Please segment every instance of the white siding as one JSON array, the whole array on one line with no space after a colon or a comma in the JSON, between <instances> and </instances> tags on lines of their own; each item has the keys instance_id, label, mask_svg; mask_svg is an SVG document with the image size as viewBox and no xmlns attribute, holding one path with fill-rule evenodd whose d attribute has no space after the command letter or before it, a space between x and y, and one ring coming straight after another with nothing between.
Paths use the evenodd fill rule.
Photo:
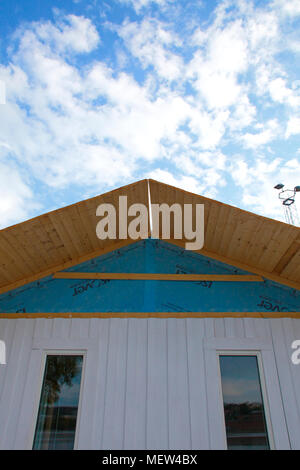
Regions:
<instances>
[{"instance_id":1,"label":"white siding","mask_svg":"<svg viewBox=\"0 0 300 470\"><path fill-rule=\"evenodd\" d=\"M0 449L30 449L32 444L43 372L44 356L46 350L63 350L86 351L76 442L77 449L210 449L225 448L225 437L223 408L216 350L243 350L260 351L274 438L275 448L287 448L300 449L300 365L293 365L291 361L291 342L300 338L300 320L290 319L254 319L250 318L188 319L57 319L0 319L0 339L5 341L7 352L7 365L0 365Z\"/></svg>"}]
</instances>

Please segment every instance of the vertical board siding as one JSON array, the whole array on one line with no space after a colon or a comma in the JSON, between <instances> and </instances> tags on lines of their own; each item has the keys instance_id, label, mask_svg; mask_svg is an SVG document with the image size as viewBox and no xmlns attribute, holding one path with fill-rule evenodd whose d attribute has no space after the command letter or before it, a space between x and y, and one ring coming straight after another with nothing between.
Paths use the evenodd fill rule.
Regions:
<instances>
[{"instance_id":1,"label":"vertical board siding","mask_svg":"<svg viewBox=\"0 0 300 470\"><path fill-rule=\"evenodd\" d=\"M300 402L297 403L297 389L293 381L293 369L298 366L293 365L291 359L292 350L291 348L292 338L288 339L284 332L285 324L291 322L286 322L282 319L277 319L272 322L271 326L274 346L277 370L281 378L280 386L284 410L291 444L292 448L299 448L299 410Z\"/></svg>"},{"instance_id":2,"label":"vertical board siding","mask_svg":"<svg viewBox=\"0 0 300 470\"><path fill-rule=\"evenodd\" d=\"M93 386L96 392L96 398L94 410L94 416L90 426L90 433L91 449L101 449L103 439L104 425L104 415L106 395L106 384L108 372L108 364L109 342L110 335L111 319L103 319L100 323L98 319L91 320L93 328L89 328L92 335L97 334L96 338L98 342L96 350L97 357L97 361L94 365L94 375ZM98 328L96 329L96 324Z\"/></svg>"},{"instance_id":3,"label":"vertical board siding","mask_svg":"<svg viewBox=\"0 0 300 470\"><path fill-rule=\"evenodd\" d=\"M5 448L9 447L13 448L17 429L22 397L26 379L28 366L31 349L34 323L25 319L17 319L10 347L10 353L7 359L7 365L1 367L7 367L7 370L2 392L0 412L0 448Z\"/></svg>"},{"instance_id":4,"label":"vertical board siding","mask_svg":"<svg viewBox=\"0 0 300 470\"><path fill-rule=\"evenodd\" d=\"M13 337L16 325L16 322L9 322L3 318L0 322L0 339L5 342L6 350L6 363L10 360L11 351L13 342ZM0 404L2 399L2 394L4 387L8 370L7 366L0 365ZM0 438L1 440L1 435Z\"/></svg>"},{"instance_id":5,"label":"vertical board siding","mask_svg":"<svg viewBox=\"0 0 300 470\"><path fill-rule=\"evenodd\" d=\"M110 328L108 358L105 397L104 420L102 442L102 448L107 449L122 449L124 440L124 422L126 381L127 365L128 328L128 319L111 319L111 324Z\"/></svg>"},{"instance_id":6,"label":"vertical board siding","mask_svg":"<svg viewBox=\"0 0 300 470\"><path fill-rule=\"evenodd\" d=\"M186 320L176 319L171 319L167 323L167 345L168 349L167 353L168 387L168 415L169 447L172 449L191 449L191 423L190 414L189 391L188 374L187 351L186 324Z\"/></svg>"},{"instance_id":7,"label":"vertical board siding","mask_svg":"<svg viewBox=\"0 0 300 470\"><path fill-rule=\"evenodd\" d=\"M277 448L287 448L300 449L300 395L300 365L294 365L291 360L293 340L300 339L300 320L293 319L213 318L176 318L162 319L156 318L56 319L0 319L0 339L6 342L7 365L0 365L0 449L31 449L40 393L44 350L60 351L66 349L84 351L85 363L77 429L76 448L84 449L220 449L225 447L223 409L216 351L219 345L262 343L263 368L271 372L266 382L268 399L273 410L278 409L271 419L273 427L281 420L284 431L276 430L275 444ZM270 392L276 390L277 396Z\"/></svg>"},{"instance_id":8,"label":"vertical board siding","mask_svg":"<svg viewBox=\"0 0 300 470\"><path fill-rule=\"evenodd\" d=\"M146 444L147 388L147 355L148 343L147 341L148 333L147 329L148 325L145 321L142 322L138 319L129 319L128 332L128 338L126 390L125 409L124 438L124 449L146 449Z\"/></svg>"},{"instance_id":9,"label":"vertical board siding","mask_svg":"<svg viewBox=\"0 0 300 470\"><path fill-rule=\"evenodd\" d=\"M162 319L152 318L148 320L148 343L147 366L147 395L146 438L146 449L169 449L168 412L168 386L167 349L167 319Z\"/></svg>"},{"instance_id":10,"label":"vertical board siding","mask_svg":"<svg viewBox=\"0 0 300 470\"><path fill-rule=\"evenodd\" d=\"M203 340L205 333L205 325L203 320L199 322L198 319L186 318L187 344L188 381L189 387L189 397L191 428L191 449L209 449L208 422L208 417L206 387L205 380L202 379L205 377L205 368L203 350Z\"/></svg>"}]
</instances>

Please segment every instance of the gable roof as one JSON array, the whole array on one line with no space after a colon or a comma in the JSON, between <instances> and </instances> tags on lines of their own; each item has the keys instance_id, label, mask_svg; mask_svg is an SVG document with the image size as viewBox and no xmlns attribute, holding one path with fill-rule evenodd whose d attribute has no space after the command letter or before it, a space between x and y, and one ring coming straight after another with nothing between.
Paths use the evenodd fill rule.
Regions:
<instances>
[{"instance_id":1,"label":"gable roof","mask_svg":"<svg viewBox=\"0 0 300 470\"><path fill-rule=\"evenodd\" d=\"M152 203L204 204L205 228L204 246L200 253L226 263L300 290L300 229L296 227L271 219L195 194L152 180L145 179L81 202L47 213L4 229L0 230L0 293L13 289L19 286L131 243L136 240L99 240L96 235L96 225L99 220L96 215L96 208L103 203L111 203L118 210L118 197L125 194L128 198L128 206L134 203L141 203L149 207L149 192ZM175 240L171 237L168 241L183 247L188 240Z\"/></svg>"},{"instance_id":2,"label":"gable roof","mask_svg":"<svg viewBox=\"0 0 300 470\"><path fill-rule=\"evenodd\" d=\"M195 204L204 204L204 228L205 232L204 241L204 246L200 253L226 263L263 276L275 281L300 290L300 228L272 219L262 216L198 195L156 181L150 180L151 203L166 203L170 204L177 202L182 205L186 203ZM186 241L170 240L183 247Z\"/></svg>"}]
</instances>

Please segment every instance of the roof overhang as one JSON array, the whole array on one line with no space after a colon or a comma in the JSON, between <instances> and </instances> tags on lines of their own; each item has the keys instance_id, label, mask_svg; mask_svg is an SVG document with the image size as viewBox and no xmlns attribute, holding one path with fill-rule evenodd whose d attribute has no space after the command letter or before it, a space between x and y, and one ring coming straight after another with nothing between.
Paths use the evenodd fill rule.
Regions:
<instances>
[{"instance_id":1,"label":"roof overhang","mask_svg":"<svg viewBox=\"0 0 300 470\"><path fill-rule=\"evenodd\" d=\"M259 275L290 287L300 290L300 229L296 227L268 218L152 180L142 180L106 193L39 216L19 224L0 230L0 293L6 292L25 284L135 242L130 239L122 240L118 238L101 240L96 236L96 226L99 220L96 214L97 207L104 203L111 204L116 208L117 231L118 235L119 196L127 196L128 207L135 203L144 204L149 210L149 204L175 204L204 204L204 247L198 252L204 255ZM184 248L187 240L175 240L174 235L174 227L171 227L171 235L168 241Z\"/></svg>"}]
</instances>

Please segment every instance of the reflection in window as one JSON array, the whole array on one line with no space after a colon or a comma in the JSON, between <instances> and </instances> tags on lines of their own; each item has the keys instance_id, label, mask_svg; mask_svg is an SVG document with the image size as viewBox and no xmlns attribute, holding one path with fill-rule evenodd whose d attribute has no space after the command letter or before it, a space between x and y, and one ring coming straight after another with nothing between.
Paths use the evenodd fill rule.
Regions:
<instances>
[{"instance_id":1,"label":"reflection in window","mask_svg":"<svg viewBox=\"0 0 300 470\"><path fill-rule=\"evenodd\" d=\"M256 355L220 355L220 363L225 419L228 449L270 449L269 445L262 394L257 359Z\"/></svg>"},{"instance_id":2,"label":"reflection in window","mask_svg":"<svg viewBox=\"0 0 300 470\"><path fill-rule=\"evenodd\" d=\"M47 357L37 423L34 440L33 449L73 449L74 444L81 378L83 357L78 355L48 355Z\"/></svg>"}]
</instances>

